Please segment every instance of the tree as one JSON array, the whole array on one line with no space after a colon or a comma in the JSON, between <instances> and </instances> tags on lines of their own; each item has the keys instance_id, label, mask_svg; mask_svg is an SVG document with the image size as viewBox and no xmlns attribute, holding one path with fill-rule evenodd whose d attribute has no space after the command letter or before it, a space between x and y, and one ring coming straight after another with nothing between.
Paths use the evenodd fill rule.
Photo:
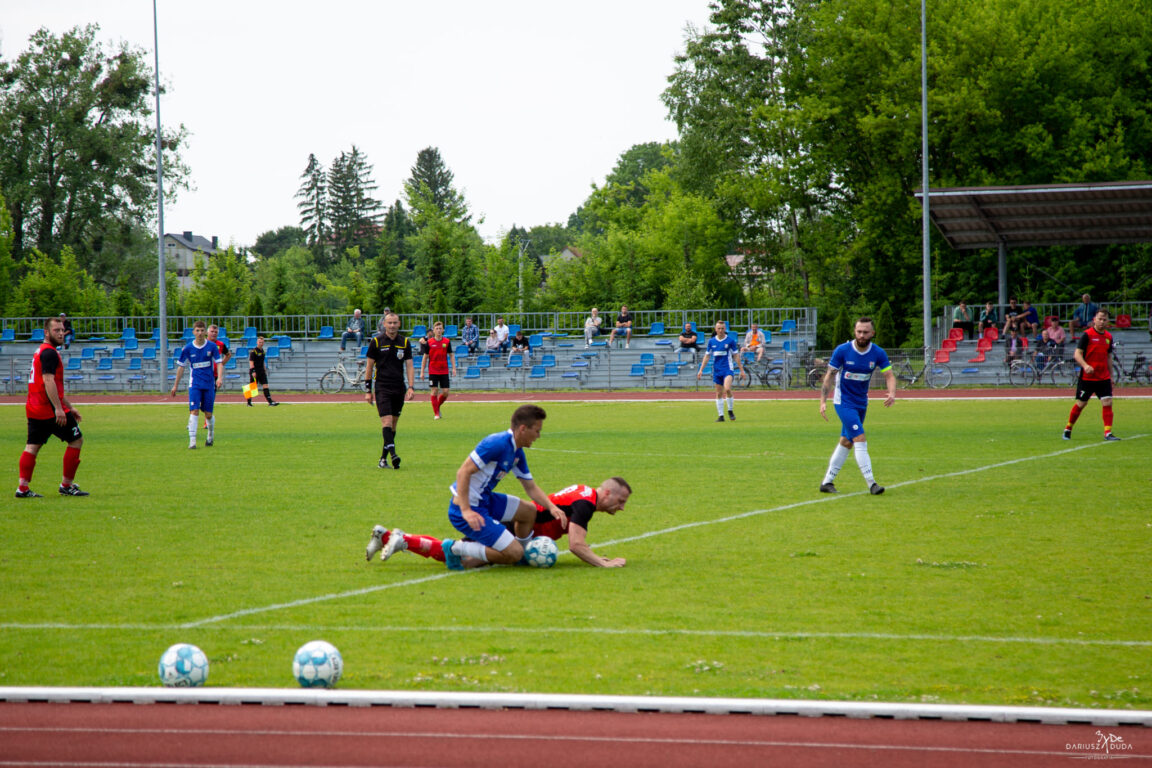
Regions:
<instances>
[{"instance_id":1,"label":"tree","mask_svg":"<svg viewBox=\"0 0 1152 768\"><path fill-rule=\"evenodd\" d=\"M310 153L305 170L301 176L302 182L295 196L299 200L297 207L300 213L300 225L305 235L307 244L319 258L322 254L328 234L327 223L327 180L324 168L314 155Z\"/></svg>"},{"instance_id":2,"label":"tree","mask_svg":"<svg viewBox=\"0 0 1152 768\"><path fill-rule=\"evenodd\" d=\"M7 306L13 290L12 282L14 265L11 255L13 236L11 218L6 206L3 194L0 192L0 313L4 313Z\"/></svg>"},{"instance_id":3,"label":"tree","mask_svg":"<svg viewBox=\"0 0 1152 768\"><path fill-rule=\"evenodd\" d=\"M311 245L306 230L293 226L285 226L273 231L269 231L262 233L251 247L250 251L257 257L269 257L282 252L293 246L300 245Z\"/></svg>"},{"instance_id":4,"label":"tree","mask_svg":"<svg viewBox=\"0 0 1152 768\"><path fill-rule=\"evenodd\" d=\"M7 308L10 313L17 316L38 317L54 316L62 312L75 316L109 314L113 309L107 296L86 271L80 267L70 246L62 246L59 259L35 249L27 254L25 275L16 288Z\"/></svg>"},{"instance_id":5,"label":"tree","mask_svg":"<svg viewBox=\"0 0 1152 768\"><path fill-rule=\"evenodd\" d=\"M468 223L470 218L464 198L453 186L454 175L446 166L437 148L427 147L418 153L416 163L411 169L411 176L404 184L405 191L410 209L414 212L418 227L423 226L422 221L427 218L438 215L460 223Z\"/></svg>"},{"instance_id":6,"label":"tree","mask_svg":"<svg viewBox=\"0 0 1152 768\"><path fill-rule=\"evenodd\" d=\"M207 264L198 256L193 275L194 287L189 291L184 303L188 313L215 316L243 314L250 300L252 277L242 255L237 253L230 245L226 250L216 252L208 257Z\"/></svg>"},{"instance_id":7,"label":"tree","mask_svg":"<svg viewBox=\"0 0 1152 768\"><path fill-rule=\"evenodd\" d=\"M372 197L377 187L372 177L372 166L354 144L350 152L343 152L332 163L328 172L328 213L334 254L345 254L348 248L358 247L362 256L370 256L378 233L381 203ZM327 265L325 258L318 258L319 263Z\"/></svg>"},{"instance_id":8,"label":"tree","mask_svg":"<svg viewBox=\"0 0 1152 768\"><path fill-rule=\"evenodd\" d=\"M117 223L127 226L146 226L152 219L155 200L155 136L149 124L152 77L143 51L123 45L116 51L104 50L95 41L97 25L74 28L58 37L43 28L31 36L29 48L11 62L0 62L0 187L7 198L13 222L13 256L19 261L30 247L55 253L67 244L84 265L99 248L99 239ZM177 153L186 135L182 127L164 136L167 195L185 187L186 170Z\"/></svg>"}]
</instances>

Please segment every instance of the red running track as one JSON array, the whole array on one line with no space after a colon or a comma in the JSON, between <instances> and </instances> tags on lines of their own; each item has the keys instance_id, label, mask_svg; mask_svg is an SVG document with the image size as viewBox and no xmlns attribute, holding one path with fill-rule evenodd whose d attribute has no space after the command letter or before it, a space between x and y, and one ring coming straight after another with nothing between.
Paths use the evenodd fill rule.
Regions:
<instances>
[{"instance_id":1,"label":"red running track","mask_svg":"<svg viewBox=\"0 0 1152 768\"><path fill-rule=\"evenodd\" d=\"M239 766L411 766L584 768L594 766L670 768L792 766L799 768L858 766L893 768L1073 765L1074 758L1123 758L1130 764L1152 764L1152 731L1142 727L781 716L287 705L0 703L0 766L133 768L137 766ZM1102 737L1110 742L1107 755L1102 749Z\"/></svg>"}]
</instances>

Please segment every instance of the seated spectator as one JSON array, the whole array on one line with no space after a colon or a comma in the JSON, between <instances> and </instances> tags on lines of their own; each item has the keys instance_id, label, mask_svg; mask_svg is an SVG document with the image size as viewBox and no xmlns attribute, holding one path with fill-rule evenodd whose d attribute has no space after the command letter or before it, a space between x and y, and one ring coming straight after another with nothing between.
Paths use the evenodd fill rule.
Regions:
<instances>
[{"instance_id":1,"label":"seated spectator","mask_svg":"<svg viewBox=\"0 0 1152 768\"><path fill-rule=\"evenodd\" d=\"M592 339L601 333L602 318L598 315L598 308L593 307L590 312L590 316L585 320L584 325L585 348L589 348Z\"/></svg>"},{"instance_id":2,"label":"seated spectator","mask_svg":"<svg viewBox=\"0 0 1152 768\"><path fill-rule=\"evenodd\" d=\"M1004 338L1005 348L1005 363L1010 364L1016 360L1022 359L1025 347L1025 342L1023 337L1019 335L1015 324L1009 326Z\"/></svg>"},{"instance_id":3,"label":"seated spectator","mask_svg":"<svg viewBox=\"0 0 1152 768\"><path fill-rule=\"evenodd\" d=\"M462 344L468 351L468 355L476 354L479 344L479 328L474 324L471 316L465 318L461 333Z\"/></svg>"},{"instance_id":4,"label":"seated spectator","mask_svg":"<svg viewBox=\"0 0 1152 768\"><path fill-rule=\"evenodd\" d=\"M1063 349L1066 342L1067 336L1066 332L1062 326L1059 318L1053 318L1050 326L1042 333L1046 338L1047 343L1054 348L1053 356L1057 359L1063 359Z\"/></svg>"},{"instance_id":5,"label":"seated spectator","mask_svg":"<svg viewBox=\"0 0 1152 768\"><path fill-rule=\"evenodd\" d=\"M501 345L499 335L495 329L492 329L487 336L485 347L485 351L490 354L498 354L501 350Z\"/></svg>"},{"instance_id":6,"label":"seated spectator","mask_svg":"<svg viewBox=\"0 0 1152 768\"><path fill-rule=\"evenodd\" d=\"M1006 337L1008 333L1009 328L1018 328L1016 320L1016 316L1020 313L1021 309L1017 303L1017 301L1014 297L1009 299L1009 304L1005 309L1004 313L1005 323L1001 334Z\"/></svg>"},{"instance_id":7,"label":"seated spectator","mask_svg":"<svg viewBox=\"0 0 1152 768\"><path fill-rule=\"evenodd\" d=\"M622 305L619 315L616 319L615 326L611 332L609 342L610 346L618 333L625 335L626 341L626 348L630 348L630 339L632 331L633 319L626 305Z\"/></svg>"},{"instance_id":8,"label":"seated spectator","mask_svg":"<svg viewBox=\"0 0 1152 768\"><path fill-rule=\"evenodd\" d=\"M499 349L502 351L509 349L509 327L505 325L503 317L499 317L493 331L497 334L499 342Z\"/></svg>"},{"instance_id":9,"label":"seated spectator","mask_svg":"<svg viewBox=\"0 0 1152 768\"><path fill-rule=\"evenodd\" d=\"M753 322L745 336L743 345L741 347L741 352L745 351L754 352L757 363L762 359L767 343L764 333L758 328L758 324Z\"/></svg>"},{"instance_id":10,"label":"seated spectator","mask_svg":"<svg viewBox=\"0 0 1152 768\"><path fill-rule=\"evenodd\" d=\"M692 353L692 360L695 361L697 352L699 351L697 333L692 327L691 323L686 322L679 336L680 349L685 350L690 350Z\"/></svg>"},{"instance_id":11,"label":"seated spectator","mask_svg":"<svg viewBox=\"0 0 1152 768\"><path fill-rule=\"evenodd\" d=\"M1027 337L1031 337L1037 335L1041 329L1039 316L1037 310L1031 306L1030 301L1024 301L1023 306L1020 310L1016 318L1016 325L1019 333Z\"/></svg>"},{"instance_id":12,"label":"seated spectator","mask_svg":"<svg viewBox=\"0 0 1152 768\"><path fill-rule=\"evenodd\" d=\"M67 350L72 342L74 341L75 336L71 320L67 317L66 313L60 313L59 317L63 325L64 331L64 339L63 348Z\"/></svg>"},{"instance_id":13,"label":"seated spectator","mask_svg":"<svg viewBox=\"0 0 1152 768\"><path fill-rule=\"evenodd\" d=\"M1091 301L1091 297L1088 293L1084 293L1081 298L1081 304L1074 309L1070 324L1070 329L1074 336L1078 331L1091 326L1094 318L1099 309L1097 304Z\"/></svg>"},{"instance_id":14,"label":"seated spectator","mask_svg":"<svg viewBox=\"0 0 1152 768\"><path fill-rule=\"evenodd\" d=\"M525 361L529 359L531 354L529 338L523 334L523 329L518 329L510 342L511 346L509 354L523 353Z\"/></svg>"},{"instance_id":15,"label":"seated spectator","mask_svg":"<svg viewBox=\"0 0 1152 768\"><path fill-rule=\"evenodd\" d=\"M961 299L953 310L953 328L959 328L965 332L965 338L973 337L974 325L970 311L965 302Z\"/></svg>"},{"instance_id":16,"label":"seated spectator","mask_svg":"<svg viewBox=\"0 0 1152 768\"><path fill-rule=\"evenodd\" d=\"M353 315L349 320L346 329L341 338L340 351L345 351L347 341L354 339L358 348L362 344L364 335L364 320L360 309L355 309Z\"/></svg>"},{"instance_id":17,"label":"seated spectator","mask_svg":"<svg viewBox=\"0 0 1152 768\"><path fill-rule=\"evenodd\" d=\"M998 312L990 300L985 305L981 311L979 316L980 332L982 335L989 327L998 327L999 323L999 316Z\"/></svg>"}]
</instances>

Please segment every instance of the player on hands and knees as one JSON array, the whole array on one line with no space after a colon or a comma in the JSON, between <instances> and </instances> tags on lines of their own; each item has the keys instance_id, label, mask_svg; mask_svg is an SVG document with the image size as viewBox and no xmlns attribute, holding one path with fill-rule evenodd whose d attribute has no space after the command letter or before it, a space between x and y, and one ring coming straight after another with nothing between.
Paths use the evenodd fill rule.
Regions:
<instances>
[{"instance_id":1,"label":"player on hands and knees","mask_svg":"<svg viewBox=\"0 0 1152 768\"><path fill-rule=\"evenodd\" d=\"M566 526L541 505L536 504L536 517L532 530L532 538L544 536L557 541L567 533L569 537L569 548L572 553L588 564L599 567L623 567L626 563L625 558L605 558L595 553L587 543L587 533L592 516L598 511L613 515L624 509L631 493L630 485L621 477L613 477L603 481L597 489L586 485L574 485L548 496L568 517ZM366 558L370 560L375 553L380 551L382 560L386 560L399 551L406 551L443 562L444 557L441 540L430 536L408 534L398 529L390 530L378 524L373 530L366 552ZM466 557L465 567L483 564Z\"/></svg>"},{"instance_id":2,"label":"player on hands and knees","mask_svg":"<svg viewBox=\"0 0 1152 768\"><path fill-rule=\"evenodd\" d=\"M831 393L835 410L842 423L842 433L820 487L820 492L836 494L837 490L833 482L851 450L872 495L884 493L884 488L875 482L863 426L868 403L868 389L873 371L878 370L884 374L887 390L884 406L891 407L895 401L896 380L886 352L871 341L876 332L871 318L862 317L855 324L853 340L839 345L833 352L822 384L819 411L824 420L829 421L826 412L827 400Z\"/></svg>"},{"instance_id":3,"label":"player on hands and knees","mask_svg":"<svg viewBox=\"0 0 1152 768\"><path fill-rule=\"evenodd\" d=\"M1093 394L1101 401L1105 441L1117 441L1121 439L1112 433L1113 416L1112 399L1111 358L1114 353L1113 339L1107 328L1110 316L1107 310L1101 309L1092 318L1091 324L1080 337L1074 352L1074 359L1080 369L1075 388L1075 398L1062 438L1070 441L1073 427Z\"/></svg>"}]
</instances>

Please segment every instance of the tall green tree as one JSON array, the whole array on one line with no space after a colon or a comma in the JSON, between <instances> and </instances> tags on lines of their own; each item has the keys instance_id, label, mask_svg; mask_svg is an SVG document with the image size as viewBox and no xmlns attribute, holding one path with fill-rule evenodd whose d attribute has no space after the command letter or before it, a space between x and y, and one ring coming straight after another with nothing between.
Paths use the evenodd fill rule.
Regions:
<instances>
[{"instance_id":1,"label":"tall green tree","mask_svg":"<svg viewBox=\"0 0 1152 768\"><path fill-rule=\"evenodd\" d=\"M409 207L413 212L419 227L422 219L438 215L460 223L468 223L471 219L463 196L453 187L454 175L443 161L438 148L428 147L419 152L415 164L411 169L411 175L404 185Z\"/></svg>"},{"instance_id":2,"label":"tall green tree","mask_svg":"<svg viewBox=\"0 0 1152 768\"><path fill-rule=\"evenodd\" d=\"M8 311L15 316L40 317L54 316L62 312L75 316L110 314L113 310L112 304L107 295L80 265L70 247L63 245L58 258L34 249L27 254L25 274L16 287L8 305Z\"/></svg>"},{"instance_id":3,"label":"tall green tree","mask_svg":"<svg viewBox=\"0 0 1152 768\"><path fill-rule=\"evenodd\" d=\"M2 191L0 194L0 313L4 313L13 291L13 275L15 265L11 255L13 236L11 217L7 209Z\"/></svg>"},{"instance_id":4,"label":"tall green tree","mask_svg":"<svg viewBox=\"0 0 1152 768\"><path fill-rule=\"evenodd\" d=\"M300 216L300 227L304 232L307 244L318 257L322 256L328 234L328 210L327 205L328 181L326 171L314 154L309 154L307 165L301 176L301 184L295 196L298 200L297 206Z\"/></svg>"},{"instance_id":5,"label":"tall green tree","mask_svg":"<svg viewBox=\"0 0 1152 768\"><path fill-rule=\"evenodd\" d=\"M258 236L255 243L251 246L250 251L257 257L268 257L282 252L293 246L300 245L310 245L306 231L299 227L293 226L284 226L274 230L266 231Z\"/></svg>"},{"instance_id":6,"label":"tall green tree","mask_svg":"<svg viewBox=\"0 0 1152 768\"><path fill-rule=\"evenodd\" d=\"M373 168L359 148L354 145L349 152L343 152L331 163L328 173L328 212L334 253L345 254L349 248L358 248L362 257L368 256L374 248L379 229L381 203L373 197L377 187L372 175Z\"/></svg>"},{"instance_id":7,"label":"tall green tree","mask_svg":"<svg viewBox=\"0 0 1152 768\"><path fill-rule=\"evenodd\" d=\"M184 302L186 310L190 313L212 316L243 314L250 300L252 281L252 276L242 254L237 253L230 245L226 250L218 251L208 257L207 262L198 257L193 274L193 287L189 290Z\"/></svg>"}]
</instances>

